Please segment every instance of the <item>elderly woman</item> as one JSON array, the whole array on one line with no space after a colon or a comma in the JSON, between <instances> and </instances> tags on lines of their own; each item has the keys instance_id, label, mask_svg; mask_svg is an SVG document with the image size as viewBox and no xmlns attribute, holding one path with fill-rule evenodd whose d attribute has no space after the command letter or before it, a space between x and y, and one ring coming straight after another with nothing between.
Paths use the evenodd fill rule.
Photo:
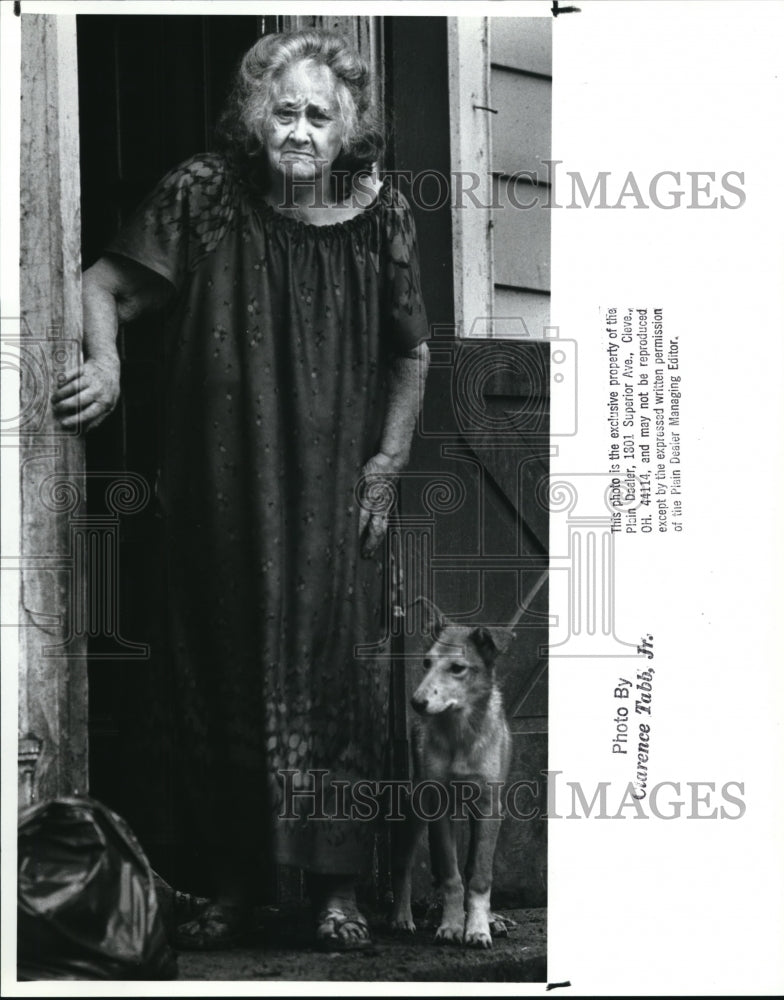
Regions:
<instances>
[{"instance_id":1,"label":"elderly woman","mask_svg":"<svg viewBox=\"0 0 784 1000\"><path fill-rule=\"evenodd\" d=\"M94 427L115 407L120 391L117 326L160 306L169 309L164 457L157 492L166 517L171 661L178 694L178 750L189 778L194 830L214 866L215 892L211 905L177 932L180 947L209 948L232 944L247 925L252 878L263 844L273 843L276 861L304 868L316 911L316 938L330 947L358 947L370 942L366 920L356 907L355 883L371 863L373 829L340 809L334 789L384 777L388 661L362 654L381 640L384 575L379 546L386 529L386 512L361 503L363 476L392 477L405 466L421 399L427 335L411 211L402 196L370 172L382 142L369 100L367 67L338 35L304 31L264 37L244 56L222 124L222 153L196 156L169 172L84 278L84 361L52 399L63 426ZM307 818L314 801L300 794L280 804L282 783L297 793L313 787L312 769L322 771L327 820ZM279 818L288 807L299 819Z\"/></svg>"}]
</instances>

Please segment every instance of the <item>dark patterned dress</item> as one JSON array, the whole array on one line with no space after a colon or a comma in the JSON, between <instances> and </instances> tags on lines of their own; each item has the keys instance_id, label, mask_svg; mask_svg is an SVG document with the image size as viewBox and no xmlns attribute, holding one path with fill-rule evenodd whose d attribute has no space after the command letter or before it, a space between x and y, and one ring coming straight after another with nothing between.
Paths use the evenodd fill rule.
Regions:
<instances>
[{"instance_id":1,"label":"dark patterned dress","mask_svg":"<svg viewBox=\"0 0 784 1000\"><path fill-rule=\"evenodd\" d=\"M411 352L427 335L411 212L404 198L385 182L373 206L347 222L320 227L298 222L251 198L218 155L207 154L189 160L167 175L107 250L143 264L172 283L177 294L168 334L164 457L158 495L166 516L171 658L175 681L179 752L202 842L216 847L252 849L272 820L276 860L320 872L360 873L367 867L369 824L303 819L320 800L298 794L292 802L299 819L279 819L283 769L291 790L308 791L312 779L301 772L324 770L326 814L335 814L331 781L376 780L384 775L389 659L373 653L382 636L383 559L363 559L359 553L357 483L363 464L377 452L385 408L385 376L390 356Z\"/></svg>"}]
</instances>

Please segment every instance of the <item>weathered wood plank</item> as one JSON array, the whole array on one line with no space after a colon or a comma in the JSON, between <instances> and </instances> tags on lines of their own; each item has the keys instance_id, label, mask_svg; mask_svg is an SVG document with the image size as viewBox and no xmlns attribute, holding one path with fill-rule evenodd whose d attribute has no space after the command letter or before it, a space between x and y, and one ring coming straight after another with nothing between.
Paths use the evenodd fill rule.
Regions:
<instances>
[{"instance_id":1,"label":"weathered wood plank","mask_svg":"<svg viewBox=\"0 0 784 1000\"><path fill-rule=\"evenodd\" d=\"M457 336L486 336L486 328L476 322L492 316L493 294L493 234L490 214L491 148L490 102L487 18L459 17L448 20L448 51L453 183L464 192L474 189L475 195L461 194L456 188L453 215L453 266L455 301L455 323Z\"/></svg>"},{"instance_id":2,"label":"weathered wood plank","mask_svg":"<svg viewBox=\"0 0 784 1000\"><path fill-rule=\"evenodd\" d=\"M78 106L75 16L23 15L22 26L20 293L22 308L20 350L27 363L23 366L20 411L25 416L20 429L21 471L21 535L20 662L19 666L20 804L87 789L87 725L86 636L77 635L74 611L84 592L85 573L78 557L76 538L79 518L84 508L84 444L76 435L62 432L47 403L58 374L78 361L81 331L80 228Z\"/></svg>"}]
</instances>

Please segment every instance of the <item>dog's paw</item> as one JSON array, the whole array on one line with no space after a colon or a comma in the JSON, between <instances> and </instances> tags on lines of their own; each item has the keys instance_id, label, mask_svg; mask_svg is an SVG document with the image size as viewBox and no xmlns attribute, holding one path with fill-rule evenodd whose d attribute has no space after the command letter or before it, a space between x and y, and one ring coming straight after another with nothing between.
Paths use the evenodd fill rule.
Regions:
<instances>
[{"instance_id":1,"label":"dog's paw","mask_svg":"<svg viewBox=\"0 0 784 1000\"><path fill-rule=\"evenodd\" d=\"M466 930L464 944L468 947L485 949L489 949L493 947L491 934L489 928L486 930L480 929L470 930Z\"/></svg>"},{"instance_id":2,"label":"dog's paw","mask_svg":"<svg viewBox=\"0 0 784 1000\"><path fill-rule=\"evenodd\" d=\"M469 910L466 925L464 943L467 947L487 949L492 948L492 943L491 926L486 912Z\"/></svg>"},{"instance_id":3,"label":"dog's paw","mask_svg":"<svg viewBox=\"0 0 784 1000\"><path fill-rule=\"evenodd\" d=\"M436 931L435 938L436 943L462 943L464 930L463 924L451 923L443 922Z\"/></svg>"}]
</instances>

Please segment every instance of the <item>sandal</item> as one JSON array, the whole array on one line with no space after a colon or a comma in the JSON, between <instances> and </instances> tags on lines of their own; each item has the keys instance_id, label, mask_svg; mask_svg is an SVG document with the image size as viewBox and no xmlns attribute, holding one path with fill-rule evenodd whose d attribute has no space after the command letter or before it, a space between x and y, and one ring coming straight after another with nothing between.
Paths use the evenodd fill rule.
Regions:
<instances>
[{"instance_id":1,"label":"sandal","mask_svg":"<svg viewBox=\"0 0 784 1000\"><path fill-rule=\"evenodd\" d=\"M174 946L179 949L199 951L227 949L236 946L241 940L248 930L250 912L248 907L237 904L220 903L214 902L204 907L195 919L179 925L174 933Z\"/></svg>"},{"instance_id":2,"label":"sandal","mask_svg":"<svg viewBox=\"0 0 784 1000\"><path fill-rule=\"evenodd\" d=\"M320 948L330 951L346 951L357 950L368 947L373 944L370 934L370 929L366 919L357 909L349 913L336 907L332 907L320 911L317 917L316 942ZM348 930L353 927L357 930L347 935L339 933L344 929Z\"/></svg>"}]
</instances>

